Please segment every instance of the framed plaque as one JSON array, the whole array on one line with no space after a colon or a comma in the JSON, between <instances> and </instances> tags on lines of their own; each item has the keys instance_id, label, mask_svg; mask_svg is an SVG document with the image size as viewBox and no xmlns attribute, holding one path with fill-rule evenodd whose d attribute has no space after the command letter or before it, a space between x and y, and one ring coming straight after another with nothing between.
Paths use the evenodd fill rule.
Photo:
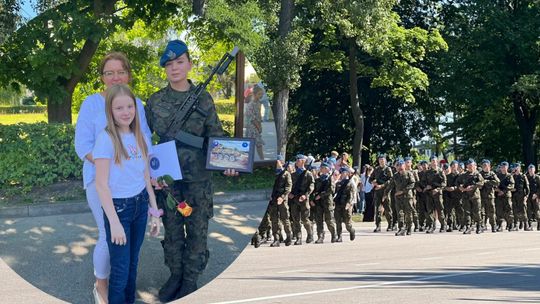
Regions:
<instances>
[{"instance_id":1,"label":"framed plaque","mask_svg":"<svg viewBox=\"0 0 540 304\"><path fill-rule=\"evenodd\" d=\"M218 137L209 137L208 142L208 149L206 163L206 168L209 170L216 170L223 171L227 169L234 169L239 172L245 172L252 173L253 169L254 155L254 140L251 138L240 138Z\"/></svg>"}]
</instances>

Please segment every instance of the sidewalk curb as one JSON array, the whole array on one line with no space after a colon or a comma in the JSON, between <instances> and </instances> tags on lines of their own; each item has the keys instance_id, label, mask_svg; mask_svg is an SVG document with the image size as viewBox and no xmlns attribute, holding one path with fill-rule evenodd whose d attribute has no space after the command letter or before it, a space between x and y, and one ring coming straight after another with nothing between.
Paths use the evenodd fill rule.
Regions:
<instances>
[{"instance_id":1,"label":"sidewalk curb","mask_svg":"<svg viewBox=\"0 0 540 304\"><path fill-rule=\"evenodd\" d=\"M67 202L47 203L40 203L29 205L6 207L0 207L0 218L13 218L28 217L45 216L65 214L80 213L90 212L90 209L86 201L71 201ZM271 189L263 189L259 190L253 190L237 192L215 192L213 200L214 204L223 204L240 203L254 201L269 200L271 193Z\"/></svg>"}]
</instances>

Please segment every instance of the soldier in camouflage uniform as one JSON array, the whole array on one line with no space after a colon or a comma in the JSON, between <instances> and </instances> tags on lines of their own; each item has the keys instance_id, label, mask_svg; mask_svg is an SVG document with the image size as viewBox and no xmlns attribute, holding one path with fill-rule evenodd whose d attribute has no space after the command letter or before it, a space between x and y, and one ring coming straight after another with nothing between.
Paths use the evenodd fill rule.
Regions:
<instances>
[{"instance_id":1,"label":"soldier in camouflage uniform","mask_svg":"<svg viewBox=\"0 0 540 304\"><path fill-rule=\"evenodd\" d=\"M272 226L272 230L274 241L271 245L273 247L279 247L281 234L280 229L280 220L286 234L285 245L287 246L291 245L291 236L292 238L291 224L289 220L288 196L292 188L292 181L291 174L285 169L283 156L279 155L276 164L276 176L269 205L269 210Z\"/></svg>"},{"instance_id":2,"label":"soldier in camouflage uniform","mask_svg":"<svg viewBox=\"0 0 540 304\"><path fill-rule=\"evenodd\" d=\"M309 197L314 189L314 178L311 172L305 168L305 164L307 157L303 155L298 155L296 162L296 170L292 175L292 182L293 184L292 189L289 195L289 205L293 220L292 227L293 225L293 232L296 236L295 245L302 245L302 240L301 223L302 223L307 233L306 243L310 243L313 242L313 230L312 223L309 219L310 211Z\"/></svg>"},{"instance_id":3,"label":"soldier in camouflage uniform","mask_svg":"<svg viewBox=\"0 0 540 304\"><path fill-rule=\"evenodd\" d=\"M444 210L442 198L442 190L446 185L446 178L439 166L437 157L433 156L430 159L430 167L426 173L426 186L423 190L427 198L426 203L427 215L427 226L426 233L433 233L436 228L435 216L436 214L441 225L440 232L445 232Z\"/></svg>"},{"instance_id":4,"label":"soldier in camouflage uniform","mask_svg":"<svg viewBox=\"0 0 540 304\"><path fill-rule=\"evenodd\" d=\"M477 165L475 161L470 158L466 163L467 171L459 176L457 183L459 185L459 189L462 193L462 202L465 213L465 229L464 234L470 234L473 228L472 227L473 221L476 225L476 233L478 234L482 232L481 217L480 213L481 205L481 199L480 190L484 184L484 180L481 174L477 170Z\"/></svg>"},{"instance_id":5,"label":"soldier in camouflage uniform","mask_svg":"<svg viewBox=\"0 0 540 304\"><path fill-rule=\"evenodd\" d=\"M397 165L398 170L392 179L386 190L393 189L398 211L398 219L399 231L394 235L399 236L410 235L411 233L413 217L413 191L416 179L412 171L406 169L404 160L398 160ZM384 195L385 199L387 199L388 195Z\"/></svg>"},{"instance_id":6,"label":"soldier in camouflage uniform","mask_svg":"<svg viewBox=\"0 0 540 304\"><path fill-rule=\"evenodd\" d=\"M426 186L427 163L424 159L418 163L418 179L415 185L416 193L416 207L418 215L419 231L423 232L425 227L427 215L426 202L426 194L423 190Z\"/></svg>"},{"instance_id":7,"label":"soldier in camouflage uniform","mask_svg":"<svg viewBox=\"0 0 540 304\"><path fill-rule=\"evenodd\" d=\"M497 231L502 231L502 226L503 218L506 222L507 228L511 232L514 219L511 200L512 192L514 188L514 178L508 171L509 163L505 161L500 164L499 169L500 171L497 175L500 181L499 187L495 189L496 195L495 202L497 222Z\"/></svg>"},{"instance_id":8,"label":"soldier in camouflage uniform","mask_svg":"<svg viewBox=\"0 0 540 304\"><path fill-rule=\"evenodd\" d=\"M335 203L335 212L334 212L336 224L337 242L342 242L342 224L345 224L346 229L350 234L350 239L351 241L355 239L355 231L352 225L352 208L356 201L357 193L357 189L356 185L351 178L352 170L348 167L341 167L339 171L341 173L340 180L336 186L336 194L334 199Z\"/></svg>"},{"instance_id":9,"label":"soldier in camouflage uniform","mask_svg":"<svg viewBox=\"0 0 540 304\"><path fill-rule=\"evenodd\" d=\"M252 238L251 244L256 248L260 247L261 244L266 243L271 239L270 237L271 229L270 208L270 204L269 204L262 219L260 224L253 237Z\"/></svg>"},{"instance_id":10,"label":"soldier in camouflage uniform","mask_svg":"<svg viewBox=\"0 0 540 304\"><path fill-rule=\"evenodd\" d=\"M485 211L485 217L484 228L488 220L491 227L492 232L496 232L496 223L495 200L495 188L499 187L500 181L496 174L491 170L491 164L489 160L486 159L482 161L482 169L481 174L484 179L484 185L481 189L481 195L482 205Z\"/></svg>"},{"instance_id":11,"label":"soldier in camouflage uniform","mask_svg":"<svg viewBox=\"0 0 540 304\"><path fill-rule=\"evenodd\" d=\"M383 211L386 218L388 224L387 231L391 231L392 227L392 210L388 200L383 200L385 193L385 188L389 183L392 176L392 172L391 168L386 165L386 159L384 155L379 155L378 159L379 165L374 170L369 179L369 181L373 186L373 191L372 189L376 216L376 227L373 232L380 232L381 216Z\"/></svg>"},{"instance_id":12,"label":"soldier in camouflage uniform","mask_svg":"<svg viewBox=\"0 0 540 304\"><path fill-rule=\"evenodd\" d=\"M311 203L312 208L315 212L315 219L317 227L317 233L318 239L314 242L317 244L323 243L324 239L324 222L331 234L331 241L332 243L336 242L336 225L334 217L334 211L335 207L333 199L335 188L335 183L332 178L330 164L326 163L322 163L320 169L320 176L315 181L315 186L313 194L313 199Z\"/></svg>"},{"instance_id":13,"label":"soldier in camouflage uniform","mask_svg":"<svg viewBox=\"0 0 540 304\"><path fill-rule=\"evenodd\" d=\"M405 160L405 170L410 171L412 172L415 179L415 188L413 188L412 193L413 196L412 201L413 208L412 209L412 213L414 228L414 232L418 232L419 226L419 218L417 210L417 199L416 186L420 179L419 177L418 170L414 170L412 167L412 158L410 157L406 157Z\"/></svg>"},{"instance_id":14,"label":"soldier in camouflage uniform","mask_svg":"<svg viewBox=\"0 0 540 304\"><path fill-rule=\"evenodd\" d=\"M540 176L535 173L535 166L531 163L528 168L527 178L529 182L530 192L528 198L527 205L527 209L529 222L529 226L533 227L532 226L532 222L534 219L537 223L537 231L540 231L540 205L539 201L540 193Z\"/></svg>"},{"instance_id":15,"label":"soldier in camouflage uniform","mask_svg":"<svg viewBox=\"0 0 540 304\"><path fill-rule=\"evenodd\" d=\"M457 182L460 175L458 171L459 163L455 160L450 163L450 173L446 174L447 183L444 189L446 194L445 209L446 220L447 226L447 232L452 232L457 226L461 224L458 217L461 213L461 209L463 208L461 200L462 195L459 189Z\"/></svg>"},{"instance_id":16,"label":"soldier in camouflage uniform","mask_svg":"<svg viewBox=\"0 0 540 304\"><path fill-rule=\"evenodd\" d=\"M513 176L515 184L512 195L512 206L514 213L514 230L518 229L517 224L519 220L519 229L524 229L526 231L530 231L531 229L528 222L527 215L527 198L530 192L528 180L526 176L521 171L521 164L517 163L513 167Z\"/></svg>"},{"instance_id":17,"label":"soldier in camouflage uniform","mask_svg":"<svg viewBox=\"0 0 540 304\"><path fill-rule=\"evenodd\" d=\"M169 42L159 64L164 67L169 83L166 87L151 95L146 106L147 119L150 129L160 137L159 143L175 140L180 165L182 169L183 179L168 186L176 199L180 202L185 200L193 209L191 216L183 217L178 211L168 209L166 202L166 195L164 191L156 191L158 206L165 211L163 222L165 230L165 235L162 245L164 249L165 264L171 270L171 276L159 292L159 297L162 302L167 302L184 296L196 290L198 277L206 267L209 256L207 245L208 221L213 215L213 193L211 179L211 172L206 170L206 148L197 146L191 139L196 138L202 139L212 136L223 136L223 129L217 115L212 98L208 92L204 92L199 98L199 106L207 115L203 115L196 110L182 127L172 126L177 131L183 131L187 139L181 136L173 138L167 137L169 124L173 118L175 111L186 99L195 86L187 79L187 75L191 68L191 63L186 44L178 40ZM227 170L225 175L237 175L234 171Z\"/></svg>"}]
</instances>

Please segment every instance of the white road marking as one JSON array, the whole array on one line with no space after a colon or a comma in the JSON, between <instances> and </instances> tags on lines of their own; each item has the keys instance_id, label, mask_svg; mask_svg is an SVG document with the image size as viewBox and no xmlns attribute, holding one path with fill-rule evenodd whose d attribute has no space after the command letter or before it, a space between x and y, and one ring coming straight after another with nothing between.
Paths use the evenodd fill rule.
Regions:
<instances>
[{"instance_id":1,"label":"white road marking","mask_svg":"<svg viewBox=\"0 0 540 304\"><path fill-rule=\"evenodd\" d=\"M366 263L362 264L355 264L355 266L369 266L378 265L381 263Z\"/></svg>"},{"instance_id":2,"label":"white road marking","mask_svg":"<svg viewBox=\"0 0 540 304\"><path fill-rule=\"evenodd\" d=\"M277 272L278 274L282 274L295 273L308 271L305 269L299 269L297 270L293 270L285 271Z\"/></svg>"},{"instance_id":3,"label":"white road marking","mask_svg":"<svg viewBox=\"0 0 540 304\"><path fill-rule=\"evenodd\" d=\"M319 294L360 289L374 288L383 286L404 284L417 282L434 280L444 278L462 276L481 273L487 273L495 271L502 271L526 267L530 267L530 265L525 265L521 266L517 266L501 268L490 270L482 270L462 271L444 275L430 276L420 277L413 279L398 281L393 281L367 285L360 285L340 288L312 291L306 292L294 293L271 296L229 301L219 302L215 302L211 304L229 304L244 303L260 301L295 297L307 295Z\"/></svg>"}]
</instances>

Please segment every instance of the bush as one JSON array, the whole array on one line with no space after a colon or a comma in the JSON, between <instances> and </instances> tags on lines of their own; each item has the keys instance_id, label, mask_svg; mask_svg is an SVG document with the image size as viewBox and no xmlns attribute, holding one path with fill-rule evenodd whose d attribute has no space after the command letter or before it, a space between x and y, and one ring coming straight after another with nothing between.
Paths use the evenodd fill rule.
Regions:
<instances>
[{"instance_id":1,"label":"bush","mask_svg":"<svg viewBox=\"0 0 540 304\"><path fill-rule=\"evenodd\" d=\"M47 108L45 107L47 106L28 105L18 106L10 106L0 105L0 114L11 114L32 113L45 113Z\"/></svg>"},{"instance_id":2,"label":"bush","mask_svg":"<svg viewBox=\"0 0 540 304\"><path fill-rule=\"evenodd\" d=\"M13 125L0 125L0 188L7 188L15 186L21 186L27 191L33 186L43 186L71 178L80 178L82 163L75 153L74 146L74 125L38 123L30 124L20 123Z\"/></svg>"}]
</instances>

